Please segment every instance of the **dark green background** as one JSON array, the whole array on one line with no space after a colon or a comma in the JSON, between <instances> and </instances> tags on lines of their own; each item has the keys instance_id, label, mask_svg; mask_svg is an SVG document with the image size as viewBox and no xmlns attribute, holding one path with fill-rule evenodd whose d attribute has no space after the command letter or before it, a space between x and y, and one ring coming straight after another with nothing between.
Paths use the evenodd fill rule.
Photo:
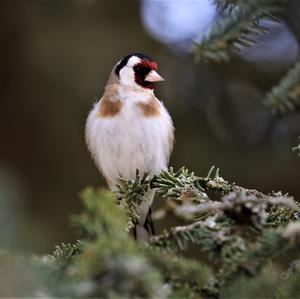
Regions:
<instances>
[{"instance_id":1,"label":"dark green background","mask_svg":"<svg viewBox=\"0 0 300 299\"><path fill-rule=\"evenodd\" d=\"M75 238L69 226L69 215L80 212L82 206L78 194L87 185L99 186L104 184L86 149L84 138L84 126L88 112L96 98L102 94L108 75L116 61L131 52L143 52L158 59L160 73L167 79L156 91L157 96L162 99L173 117L176 129L176 144L171 160L171 165L178 168L184 165L201 175L206 173L211 165L217 165L225 178L244 186L268 192L278 190L300 197L299 179L300 161L290 148L298 143L296 136L300 134L300 117L297 113L281 118L272 116L262 104L263 95L278 81L286 71L267 73L236 57L230 64L214 65L195 63L193 57L173 52L164 45L154 40L141 25L139 1L46 0L4 1L0 5L0 213L0 247L19 251L48 252L60 241L71 241ZM290 29L299 37L295 24Z\"/></svg>"}]
</instances>

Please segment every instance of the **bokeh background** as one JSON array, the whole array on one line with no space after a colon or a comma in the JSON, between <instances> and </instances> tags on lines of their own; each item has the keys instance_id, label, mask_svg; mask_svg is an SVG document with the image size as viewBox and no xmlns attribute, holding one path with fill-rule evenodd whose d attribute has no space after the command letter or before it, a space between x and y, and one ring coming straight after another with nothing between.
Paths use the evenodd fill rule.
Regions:
<instances>
[{"instance_id":1,"label":"bokeh background","mask_svg":"<svg viewBox=\"0 0 300 299\"><path fill-rule=\"evenodd\" d=\"M256 188L266 192L281 190L300 198L299 175L300 161L290 148L297 144L297 137L300 133L300 114L296 112L282 117L272 116L262 103L265 93L278 82L288 69L299 57L300 21L300 6L297 0L291 1L289 9L284 13L280 24L266 23L271 29L270 35L259 38L259 43L252 49L243 51L226 64L212 64L196 63L191 51L192 41L199 41L220 16L211 0L185 1L140 1L68 0L2 0L0 4L0 231L0 247L16 251L43 253L51 251L55 244L75 240L69 225L69 216L80 211L82 206L78 194L87 186L106 186L87 152L84 140L84 126L87 115L94 101L101 96L108 76L114 64L125 55L132 52L142 52L155 58L159 64L159 71L167 81L157 87L156 95L164 101L173 118L176 129L176 143L170 164L176 168L186 166L200 175L205 175L212 164L218 166L225 178L247 187Z\"/></svg>"}]
</instances>

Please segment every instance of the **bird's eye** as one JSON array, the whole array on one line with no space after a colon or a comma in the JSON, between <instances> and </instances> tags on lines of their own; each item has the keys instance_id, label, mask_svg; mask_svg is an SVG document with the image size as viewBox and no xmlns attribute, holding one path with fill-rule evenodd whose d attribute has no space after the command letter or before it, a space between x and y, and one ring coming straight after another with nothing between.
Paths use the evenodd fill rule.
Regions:
<instances>
[{"instance_id":1,"label":"bird's eye","mask_svg":"<svg viewBox=\"0 0 300 299\"><path fill-rule=\"evenodd\" d=\"M141 71L141 67L140 66L136 66L135 69L136 72L140 72Z\"/></svg>"}]
</instances>

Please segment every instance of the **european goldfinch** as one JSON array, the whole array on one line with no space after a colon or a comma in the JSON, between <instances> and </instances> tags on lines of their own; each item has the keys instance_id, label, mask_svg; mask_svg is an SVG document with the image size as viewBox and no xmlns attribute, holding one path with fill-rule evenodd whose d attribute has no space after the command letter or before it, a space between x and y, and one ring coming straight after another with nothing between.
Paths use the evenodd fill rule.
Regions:
<instances>
[{"instance_id":1,"label":"european goldfinch","mask_svg":"<svg viewBox=\"0 0 300 299\"><path fill-rule=\"evenodd\" d=\"M166 169L173 146L174 138L174 129L172 119L161 101L154 96L154 83L165 80L157 73L157 63L149 56L137 52L126 56L117 63L111 73L102 97L93 107L88 116L85 133L87 146L97 166L111 190L116 190L120 178L135 180L137 169L141 175L147 173L150 177ZM139 219L134 231L137 241L146 241L153 232L153 227L151 221L151 206L155 190L150 190L147 195L148 199L139 208Z\"/></svg>"}]
</instances>

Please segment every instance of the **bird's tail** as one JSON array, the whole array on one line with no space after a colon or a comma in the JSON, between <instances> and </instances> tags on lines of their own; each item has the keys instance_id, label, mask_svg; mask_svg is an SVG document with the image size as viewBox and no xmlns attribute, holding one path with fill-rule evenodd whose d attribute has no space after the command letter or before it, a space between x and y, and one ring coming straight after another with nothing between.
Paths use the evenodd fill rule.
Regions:
<instances>
[{"instance_id":1,"label":"bird's tail","mask_svg":"<svg viewBox=\"0 0 300 299\"><path fill-rule=\"evenodd\" d=\"M152 211L151 207L150 207L144 223L143 225L138 223L137 222L135 226L133 229L134 238L139 242L147 242L151 236L152 236L155 234L154 225L152 219Z\"/></svg>"},{"instance_id":2,"label":"bird's tail","mask_svg":"<svg viewBox=\"0 0 300 299\"><path fill-rule=\"evenodd\" d=\"M151 236L155 234L154 229L154 225L152 219L152 211L151 207L155 193L155 190L151 189L152 190L149 190L145 196L147 196L148 200L148 201L142 203L139 208L139 213L140 217L139 221L135 224L135 226L133 230L134 238L139 242L144 243L142 242L147 242Z\"/></svg>"}]
</instances>

